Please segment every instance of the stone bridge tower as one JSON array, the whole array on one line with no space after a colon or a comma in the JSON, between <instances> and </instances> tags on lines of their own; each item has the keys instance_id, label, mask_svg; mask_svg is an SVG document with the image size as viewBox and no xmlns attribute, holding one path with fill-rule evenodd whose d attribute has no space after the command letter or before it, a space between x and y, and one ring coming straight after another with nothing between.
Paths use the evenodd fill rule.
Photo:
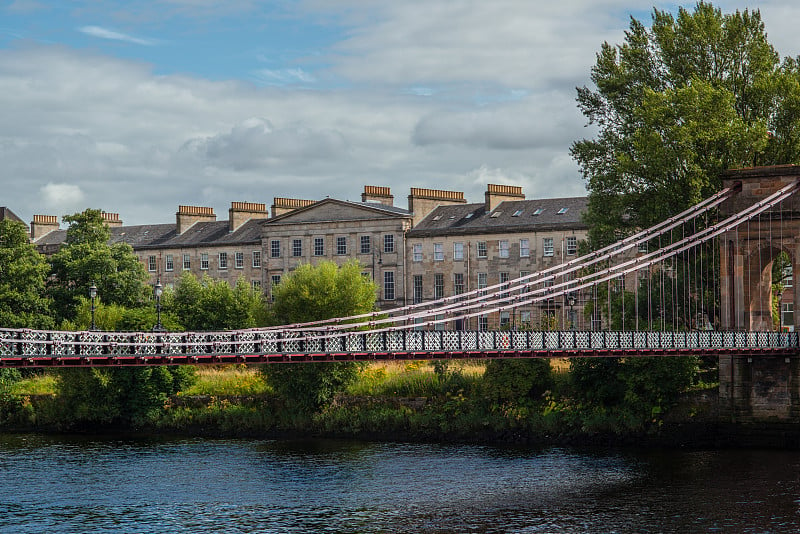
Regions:
<instances>
[{"instance_id":1,"label":"stone bridge tower","mask_svg":"<svg viewBox=\"0 0 800 534\"><path fill-rule=\"evenodd\" d=\"M720 239L720 290L721 298L720 325L722 330L751 331L775 331L772 315L772 263L781 252L786 252L791 260L794 283L790 289L791 295L784 295L783 302L793 302L796 310L800 302L800 270L800 193L796 193L774 208L722 235ZM721 411L737 421L779 419L800 419L800 371L798 358L753 356L719 356ZM782 188L800 179L800 165L782 165L731 170L723 175L723 187L734 187L738 191L720 206L721 220L758 202ZM794 330L799 331L800 314L794 313Z\"/></svg>"}]
</instances>

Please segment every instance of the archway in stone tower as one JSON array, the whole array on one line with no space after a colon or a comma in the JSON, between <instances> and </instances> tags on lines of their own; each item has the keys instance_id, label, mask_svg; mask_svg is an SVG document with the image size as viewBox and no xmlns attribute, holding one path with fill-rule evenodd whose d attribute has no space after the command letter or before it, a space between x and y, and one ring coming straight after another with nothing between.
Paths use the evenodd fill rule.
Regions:
<instances>
[{"instance_id":1,"label":"archway in stone tower","mask_svg":"<svg viewBox=\"0 0 800 534\"><path fill-rule=\"evenodd\" d=\"M781 329L782 323L787 320L793 326L793 319L788 313L791 306L786 306L782 315L783 304L793 303L793 299L788 290L787 283L792 284L791 274L792 272L791 255L788 250L774 244L757 247L746 259L743 274L744 301L748 314L749 324L747 329L751 331L773 331Z\"/></svg>"}]
</instances>

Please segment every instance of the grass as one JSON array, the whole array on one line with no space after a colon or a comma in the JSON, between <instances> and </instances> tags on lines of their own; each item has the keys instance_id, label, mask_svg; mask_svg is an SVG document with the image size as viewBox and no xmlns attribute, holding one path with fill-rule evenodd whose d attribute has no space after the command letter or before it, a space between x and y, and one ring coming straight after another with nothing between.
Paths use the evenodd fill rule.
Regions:
<instances>
[{"instance_id":1,"label":"grass","mask_svg":"<svg viewBox=\"0 0 800 534\"><path fill-rule=\"evenodd\" d=\"M356 382L348 388L347 393L360 396L386 396L419 397L433 396L443 393L446 386L434 371L434 366L432 362L409 361L411 362L393 362L371 363L362 370ZM449 369L453 376L459 376L462 381L473 381L482 376L485 368L484 364L468 361L463 362L452 362Z\"/></svg>"},{"instance_id":2,"label":"grass","mask_svg":"<svg viewBox=\"0 0 800 534\"><path fill-rule=\"evenodd\" d=\"M225 365L223 366L202 366L197 369L195 383L181 394L186 395L234 395L247 396L270 394L272 390L265 381L262 373L256 368L239 365Z\"/></svg>"},{"instance_id":3,"label":"grass","mask_svg":"<svg viewBox=\"0 0 800 534\"><path fill-rule=\"evenodd\" d=\"M15 395L42 395L55 394L57 385L58 377L56 374L45 372L41 374L36 374L21 380L13 384L11 388L11 393Z\"/></svg>"}]
</instances>

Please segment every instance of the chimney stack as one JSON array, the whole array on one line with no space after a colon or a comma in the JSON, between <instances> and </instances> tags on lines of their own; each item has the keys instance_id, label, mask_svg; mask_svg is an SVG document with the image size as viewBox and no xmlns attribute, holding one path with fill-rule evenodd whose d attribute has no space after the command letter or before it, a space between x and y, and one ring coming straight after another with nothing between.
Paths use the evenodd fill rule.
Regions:
<instances>
[{"instance_id":1,"label":"chimney stack","mask_svg":"<svg viewBox=\"0 0 800 534\"><path fill-rule=\"evenodd\" d=\"M271 207L272 216L273 218L295 210L315 203L317 201L311 200L298 199L278 197L274 197L272 206Z\"/></svg>"},{"instance_id":2,"label":"chimney stack","mask_svg":"<svg viewBox=\"0 0 800 534\"><path fill-rule=\"evenodd\" d=\"M106 224L110 227L119 227L123 225L123 222L121 221L118 213L114 213L102 212L102 216Z\"/></svg>"},{"instance_id":3,"label":"chimney stack","mask_svg":"<svg viewBox=\"0 0 800 534\"><path fill-rule=\"evenodd\" d=\"M364 187L364 191L361 196L363 202L376 202L383 205L389 206L393 206L393 202L394 198L390 191L389 187L365 185Z\"/></svg>"},{"instance_id":4,"label":"chimney stack","mask_svg":"<svg viewBox=\"0 0 800 534\"><path fill-rule=\"evenodd\" d=\"M249 220L254 219L265 219L269 217L264 203L236 202L232 202L229 211L229 231L234 232L245 223Z\"/></svg>"},{"instance_id":5,"label":"chimney stack","mask_svg":"<svg viewBox=\"0 0 800 534\"><path fill-rule=\"evenodd\" d=\"M188 206L180 205L176 214L176 222L178 235L182 234L193 225L198 222L212 222L216 221L216 216L212 207L208 207Z\"/></svg>"},{"instance_id":6,"label":"chimney stack","mask_svg":"<svg viewBox=\"0 0 800 534\"><path fill-rule=\"evenodd\" d=\"M485 206L486 212L491 212L499 204L504 201L509 201L524 200L525 196L522 191L522 188L518 186L488 184L486 193L485 194Z\"/></svg>"},{"instance_id":7,"label":"chimney stack","mask_svg":"<svg viewBox=\"0 0 800 534\"><path fill-rule=\"evenodd\" d=\"M411 193L408 197L408 210L412 212L413 216L413 225L415 226L438 206L442 205L465 204L466 200L463 192L455 191L438 190L423 188L411 188Z\"/></svg>"},{"instance_id":8,"label":"chimney stack","mask_svg":"<svg viewBox=\"0 0 800 534\"><path fill-rule=\"evenodd\" d=\"M58 217L53 215L34 215L33 220L30 225L31 239L34 241L51 232L59 229L60 225L59 224Z\"/></svg>"}]
</instances>

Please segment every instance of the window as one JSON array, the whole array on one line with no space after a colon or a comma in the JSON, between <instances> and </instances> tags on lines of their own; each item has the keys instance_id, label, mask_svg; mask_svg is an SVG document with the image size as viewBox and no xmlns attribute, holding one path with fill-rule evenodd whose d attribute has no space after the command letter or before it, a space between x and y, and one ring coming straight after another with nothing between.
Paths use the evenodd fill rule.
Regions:
<instances>
[{"instance_id":1,"label":"window","mask_svg":"<svg viewBox=\"0 0 800 534\"><path fill-rule=\"evenodd\" d=\"M554 251L553 238L543 238L543 257L550 257L554 256Z\"/></svg>"},{"instance_id":2,"label":"window","mask_svg":"<svg viewBox=\"0 0 800 534\"><path fill-rule=\"evenodd\" d=\"M499 275L499 281L501 284L505 284L502 288L502 289L506 289L508 288L509 274L508 272L500 272ZM502 297L503 298L508 297L509 294L510 293L506 292L501 295Z\"/></svg>"},{"instance_id":3,"label":"window","mask_svg":"<svg viewBox=\"0 0 800 534\"><path fill-rule=\"evenodd\" d=\"M173 255L169 254L167 256L166 254L165 269L166 271L170 272L174 270L174 259Z\"/></svg>"},{"instance_id":4,"label":"window","mask_svg":"<svg viewBox=\"0 0 800 534\"><path fill-rule=\"evenodd\" d=\"M484 315L478 317L478 330L481 331L487 331L488 329L488 317Z\"/></svg>"},{"instance_id":5,"label":"window","mask_svg":"<svg viewBox=\"0 0 800 534\"><path fill-rule=\"evenodd\" d=\"M395 288L394 271L384 271L384 300L395 300Z\"/></svg>"},{"instance_id":6,"label":"window","mask_svg":"<svg viewBox=\"0 0 800 534\"><path fill-rule=\"evenodd\" d=\"M567 213L567 212L569 208L562 208L556 213L559 214L563 214Z\"/></svg>"},{"instance_id":7,"label":"window","mask_svg":"<svg viewBox=\"0 0 800 534\"><path fill-rule=\"evenodd\" d=\"M477 273L477 289L481 289L486 288L488 284L487 281L487 273L479 273L481 272Z\"/></svg>"},{"instance_id":8,"label":"window","mask_svg":"<svg viewBox=\"0 0 800 534\"><path fill-rule=\"evenodd\" d=\"M190 254L183 254L183 270L190 270L191 266Z\"/></svg>"},{"instance_id":9,"label":"window","mask_svg":"<svg viewBox=\"0 0 800 534\"><path fill-rule=\"evenodd\" d=\"M201 253L200 264L200 269L203 270L208 270L209 266L209 258L208 253Z\"/></svg>"},{"instance_id":10,"label":"window","mask_svg":"<svg viewBox=\"0 0 800 534\"><path fill-rule=\"evenodd\" d=\"M148 257L148 270L154 273L157 269L157 260L156 256L152 255Z\"/></svg>"},{"instance_id":11,"label":"window","mask_svg":"<svg viewBox=\"0 0 800 534\"><path fill-rule=\"evenodd\" d=\"M421 262L423 258L422 249L422 244L414 244L412 247L412 258L414 262Z\"/></svg>"},{"instance_id":12,"label":"window","mask_svg":"<svg viewBox=\"0 0 800 534\"><path fill-rule=\"evenodd\" d=\"M646 254L648 251L648 244L646 241L638 244L638 252L642 254Z\"/></svg>"},{"instance_id":13,"label":"window","mask_svg":"<svg viewBox=\"0 0 800 534\"><path fill-rule=\"evenodd\" d=\"M272 275L271 278L271 288L273 288L273 289L280 284L281 280L281 275Z\"/></svg>"},{"instance_id":14,"label":"window","mask_svg":"<svg viewBox=\"0 0 800 534\"><path fill-rule=\"evenodd\" d=\"M456 295L460 294L464 292L464 273L454 273L454 294Z\"/></svg>"},{"instance_id":15,"label":"window","mask_svg":"<svg viewBox=\"0 0 800 534\"><path fill-rule=\"evenodd\" d=\"M292 242L292 256L295 257L301 257L302 255L302 240L300 239L293 239Z\"/></svg>"},{"instance_id":16,"label":"window","mask_svg":"<svg viewBox=\"0 0 800 534\"><path fill-rule=\"evenodd\" d=\"M444 314L438 314L433 317L437 321L442 321L440 322L436 322L434 325L434 330L438 331L442 331L445 330L445 322L442 320L446 319Z\"/></svg>"},{"instance_id":17,"label":"window","mask_svg":"<svg viewBox=\"0 0 800 534\"><path fill-rule=\"evenodd\" d=\"M793 287L793 270L792 265L788 265L783 269L782 278L782 282L785 290Z\"/></svg>"},{"instance_id":18,"label":"window","mask_svg":"<svg viewBox=\"0 0 800 534\"><path fill-rule=\"evenodd\" d=\"M252 285L252 289L255 291L260 291L261 289L261 280L255 279L251 281Z\"/></svg>"},{"instance_id":19,"label":"window","mask_svg":"<svg viewBox=\"0 0 800 534\"><path fill-rule=\"evenodd\" d=\"M464 242L455 242L453 250L453 260L464 260Z\"/></svg>"},{"instance_id":20,"label":"window","mask_svg":"<svg viewBox=\"0 0 800 534\"><path fill-rule=\"evenodd\" d=\"M520 322L523 326L527 326L529 327L531 323L531 312L529 311L521 311L520 314Z\"/></svg>"},{"instance_id":21,"label":"window","mask_svg":"<svg viewBox=\"0 0 800 534\"><path fill-rule=\"evenodd\" d=\"M500 313L500 318L499 325L501 329L508 328L510 324L510 313L507 311L503 311L501 312Z\"/></svg>"},{"instance_id":22,"label":"window","mask_svg":"<svg viewBox=\"0 0 800 534\"><path fill-rule=\"evenodd\" d=\"M360 236L360 254L370 254L370 250L371 238L370 236Z\"/></svg>"},{"instance_id":23,"label":"window","mask_svg":"<svg viewBox=\"0 0 800 534\"><path fill-rule=\"evenodd\" d=\"M242 252L235 252L235 268L238 269L242 269L244 266L244 253Z\"/></svg>"},{"instance_id":24,"label":"window","mask_svg":"<svg viewBox=\"0 0 800 534\"><path fill-rule=\"evenodd\" d=\"M280 241L278 240L271 240L270 245L271 257L275 258L280 257Z\"/></svg>"},{"instance_id":25,"label":"window","mask_svg":"<svg viewBox=\"0 0 800 534\"><path fill-rule=\"evenodd\" d=\"M253 251L252 254L252 267L255 268L260 268L261 266L261 251Z\"/></svg>"},{"instance_id":26,"label":"window","mask_svg":"<svg viewBox=\"0 0 800 534\"><path fill-rule=\"evenodd\" d=\"M477 257L480 258L486 258L487 256L487 247L486 242L478 242L477 245Z\"/></svg>"},{"instance_id":27,"label":"window","mask_svg":"<svg viewBox=\"0 0 800 534\"><path fill-rule=\"evenodd\" d=\"M337 248L336 250L337 255L347 255L347 237L336 237L336 244Z\"/></svg>"},{"instance_id":28,"label":"window","mask_svg":"<svg viewBox=\"0 0 800 534\"><path fill-rule=\"evenodd\" d=\"M395 243L393 234L385 234L384 237L384 253L395 253Z\"/></svg>"},{"instance_id":29,"label":"window","mask_svg":"<svg viewBox=\"0 0 800 534\"><path fill-rule=\"evenodd\" d=\"M520 271L520 275L519 275L522 280L523 283L527 283L529 280L524 279L529 275L530 275L530 271L524 270ZM519 292L522 294L529 290L523 285L520 289Z\"/></svg>"},{"instance_id":30,"label":"window","mask_svg":"<svg viewBox=\"0 0 800 534\"><path fill-rule=\"evenodd\" d=\"M219 252L218 257L219 269L227 269L228 265L227 264L227 252Z\"/></svg>"},{"instance_id":31,"label":"window","mask_svg":"<svg viewBox=\"0 0 800 534\"><path fill-rule=\"evenodd\" d=\"M314 256L324 256L325 252L324 241L324 237L314 237Z\"/></svg>"},{"instance_id":32,"label":"window","mask_svg":"<svg viewBox=\"0 0 800 534\"><path fill-rule=\"evenodd\" d=\"M794 331L793 307L793 303L781 303L781 329L783 330Z\"/></svg>"},{"instance_id":33,"label":"window","mask_svg":"<svg viewBox=\"0 0 800 534\"><path fill-rule=\"evenodd\" d=\"M544 208L537 208L533 213L532 215L534 216L538 216L542 214L545 211Z\"/></svg>"},{"instance_id":34,"label":"window","mask_svg":"<svg viewBox=\"0 0 800 534\"><path fill-rule=\"evenodd\" d=\"M530 257L530 247L528 239L520 239L519 246L519 253L520 257Z\"/></svg>"},{"instance_id":35,"label":"window","mask_svg":"<svg viewBox=\"0 0 800 534\"><path fill-rule=\"evenodd\" d=\"M509 256L509 241L507 240L499 240L498 244L499 248L499 257L502 258L508 258Z\"/></svg>"},{"instance_id":36,"label":"window","mask_svg":"<svg viewBox=\"0 0 800 534\"><path fill-rule=\"evenodd\" d=\"M413 302L418 303L422 302L423 298L423 275L414 275L413 280Z\"/></svg>"},{"instance_id":37,"label":"window","mask_svg":"<svg viewBox=\"0 0 800 534\"><path fill-rule=\"evenodd\" d=\"M434 246L434 261L443 261L444 257L443 252L443 244L441 243L434 243L433 248Z\"/></svg>"},{"instance_id":38,"label":"window","mask_svg":"<svg viewBox=\"0 0 800 534\"><path fill-rule=\"evenodd\" d=\"M444 297L444 275L440 273L434 273L434 299L440 299Z\"/></svg>"},{"instance_id":39,"label":"window","mask_svg":"<svg viewBox=\"0 0 800 534\"><path fill-rule=\"evenodd\" d=\"M577 252L577 237L573 236L566 237L566 255L575 255Z\"/></svg>"},{"instance_id":40,"label":"window","mask_svg":"<svg viewBox=\"0 0 800 534\"><path fill-rule=\"evenodd\" d=\"M517 210L512 214L512 217L519 217L523 212L523 210L521 209Z\"/></svg>"}]
</instances>

